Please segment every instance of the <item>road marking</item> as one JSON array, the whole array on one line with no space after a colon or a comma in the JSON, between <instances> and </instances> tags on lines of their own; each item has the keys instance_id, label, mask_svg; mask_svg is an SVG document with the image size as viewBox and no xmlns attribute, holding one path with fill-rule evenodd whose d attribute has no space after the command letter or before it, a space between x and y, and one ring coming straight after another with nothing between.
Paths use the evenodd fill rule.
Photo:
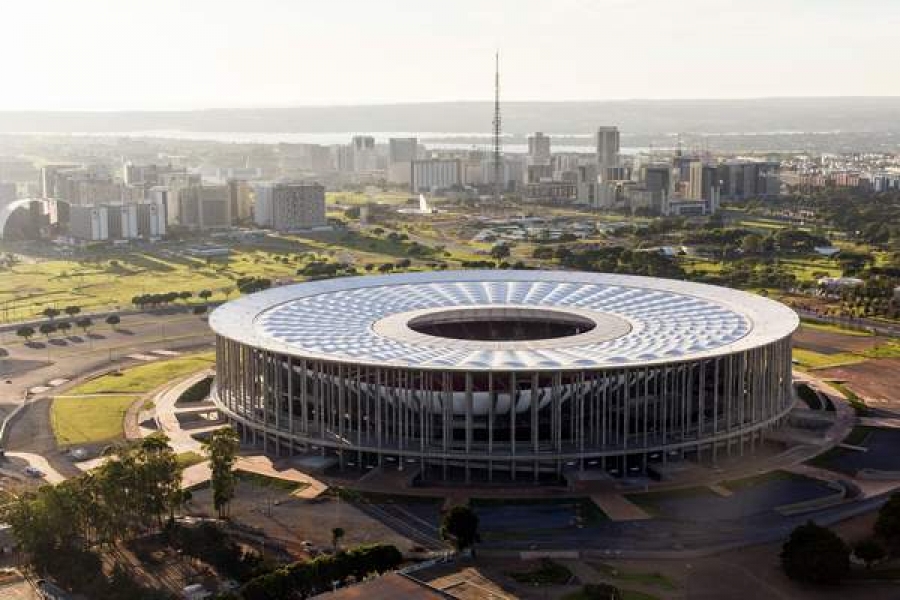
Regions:
<instances>
[{"instance_id":1,"label":"road marking","mask_svg":"<svg viewBox=\"0 0 900 600\"><path fill-rule=\"evenodd\" d=\"M175 351L163 349L153 350L151 352L158 355L163 356L178 356L182 353Z\"/></svg>"},{"instance_id":2,"label":"road marking","mask_svg":"<svg viewBox=\"0 0 900 600\"><path fill-rule=\"evenodd\" d=\"M149 362L154 361L159 359L159 357L145 354L131 354L126 356L128 358L140 361Z\"/></svg>"},{"instance_id":3,"label":"road marking","mask_svg":"<svg viewBox=\"0 0 900 600\"><path fill-rule=\"evenodd\" d=\"M71 380L64 378L57 378L59 379L54 379L48 382L48 385L53 387L57 387L69 382Z\"/></svg>"}]
</instances>

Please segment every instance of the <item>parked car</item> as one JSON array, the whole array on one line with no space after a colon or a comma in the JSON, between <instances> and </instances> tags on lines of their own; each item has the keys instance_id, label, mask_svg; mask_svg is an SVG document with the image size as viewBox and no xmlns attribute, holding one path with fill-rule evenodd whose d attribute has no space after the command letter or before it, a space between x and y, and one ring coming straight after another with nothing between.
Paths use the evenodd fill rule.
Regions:
<instances>
[{"instance_id":1,"label":"parked car","mask_svg":"<svg viewBox=\"0 0 900 600\"><path fill-rule=\"evenodd\" d=\"M45 476L44 472L37 468L32 466L28 466L23 469L23 472L26 476L34 478L41 478Z\"/></svg>"}]
</instances>

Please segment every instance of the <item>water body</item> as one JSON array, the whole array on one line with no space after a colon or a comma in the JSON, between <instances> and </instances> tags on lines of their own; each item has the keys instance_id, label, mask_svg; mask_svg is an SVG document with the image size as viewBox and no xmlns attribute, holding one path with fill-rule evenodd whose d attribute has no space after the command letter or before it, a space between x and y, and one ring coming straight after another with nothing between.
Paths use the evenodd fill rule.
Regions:
<instances>
[{"instance_id":1,"label":"water body","mask_svg":"<svg viewBox=\"0 0 900 600\"><path fill-rule=\"evenodd\" d=\"M377 144L386 144L389 138L415 137L430 149L463 150L481 150L488 151L493 147L490 136L480 132L464 133L442 132L365 132L353 133L343 132L321 133L279 132L226 132L170 130L147 130L143 131L78 132L64 134L41 132L32 132L24 135L62 137L74 137L171 139L189 141L206 141L222 143L255 144L317 144L321 145L348 144L354 135L365 135L374 137ZM594 153L596 149L592 134L577 135L569 134L556 136L551 135L554 152L565 152ZM503 142L503 151L513 153L528 153L527 143L521 143L522 135L504 136L507 140ZM651 151L649 147L621 147L622 154L635 154ZM668 149L655 146L655 151Z\"/></svg>"}]
</instances>

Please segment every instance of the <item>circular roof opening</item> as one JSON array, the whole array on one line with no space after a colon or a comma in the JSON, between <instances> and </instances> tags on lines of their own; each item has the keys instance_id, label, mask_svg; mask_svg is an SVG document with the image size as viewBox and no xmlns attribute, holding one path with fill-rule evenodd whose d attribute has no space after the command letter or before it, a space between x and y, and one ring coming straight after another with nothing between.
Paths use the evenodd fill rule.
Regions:
<instances>
[{"instance_id":1,"label":"circular roof opening","mask_svg":"<svg viewBox=\"0 0 900 600\"><path fill-rule=\"evenodd\" d=\"M554 339L578 335L591 331L598 325L594 320L581 315L552 310L542 310L538 308L482 307L478 308L463 308L432 312L414 317L405 324L415 332L429 336L459 340L495 342L510 342Z\"/></svg>"}]
</instances>

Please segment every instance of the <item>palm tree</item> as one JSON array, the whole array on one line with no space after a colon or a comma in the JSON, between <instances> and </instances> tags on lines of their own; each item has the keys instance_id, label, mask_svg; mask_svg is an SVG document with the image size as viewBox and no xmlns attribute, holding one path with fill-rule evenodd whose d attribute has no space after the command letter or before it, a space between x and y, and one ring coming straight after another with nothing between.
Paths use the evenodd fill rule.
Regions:
<instances>
[{"instance_id":1,"label":"palm tree","mask_svg":"<svg viewBox=\"0 0 900 600\"><path fill-rule=\"evenodd\" d=\"M70 322L66 321L62 321L57 325L57 329L65 335L71 328L72 326Z\"/></svg>"},{"instance_id":2,"label":"palm tree","mask_svg":"<svg viewBox=\"0 0 900 600\"><path fill-rule=\"evenodd\" d=\"M51 307L47 307L40 313L49 319L53 320L57 316L61 313L58 309Z\"/></svg>"},{"instance_id":3,"label":"palm tree","mask_svg":"<svg viewBox=\"0 0 900 600\"><path fill-rule=\"evenodd\" d=\"M27 326L21 326L16 331L16 335L23 338L27 341L34 335L35 331L33 327Z\"/></svg>"},{"instance_id":4,"label":"palm tree","mask_svg":"<svg viewBox=\"0 0 900 600\"><path fill-rule=\"evenodd\" d=\"M71 317L76 315L80 313L81 311L80 307L72 305L73 306L69 306L65 307L64 311L67 315Z\"/></svg>"}]
</instances>

